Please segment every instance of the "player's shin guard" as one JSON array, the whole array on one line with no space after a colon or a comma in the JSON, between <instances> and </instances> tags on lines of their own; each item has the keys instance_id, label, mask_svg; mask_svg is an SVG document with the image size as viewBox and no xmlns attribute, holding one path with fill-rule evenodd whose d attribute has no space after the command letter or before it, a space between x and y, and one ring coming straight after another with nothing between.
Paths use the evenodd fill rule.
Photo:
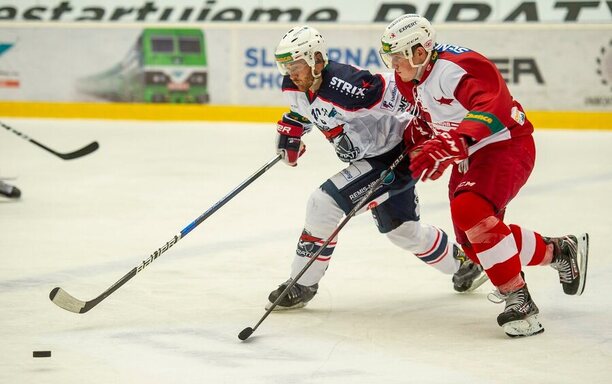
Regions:
<instances>
[{"instance_id":1,"label":"player's shin guard","mask_svg":"<svg viewBox=\"0 0 612 384\"><path fill-rule=\"evenodd\" d=\"M492 205L487 201L475 193L464 192L451 201L451 209L454 225L465 232L475 255L493 283L497 288L519 274L521 270L521 265L515 240L509 227L495 216Z\"/></svg>"},{"instance_id":2,"label":"player's shin guard","mask_svg":"<svg viewBox=\"0 0 612 384\"><path fill-rule=\"evenodd\" d=\"M387 233L387 236L392 243L399 247L412 253L422 261L431 266L446 274L453 274L459 269L460 261L453 258L453 251L454 245L450 243L447 234L443 231L433 226L415 221L409 221L403 223L395 229Z\"/></svg>"},{"instance_id":3,"label":"player's shin guard","mask_svg":"<svg viewBox=\"0 0 612 384\"><path fill-rule=\"evenodd\" d=\"M296 251L296 255L292 264L291 278L292 278L300 272L308 262L310 257L318 251L326 239L324 239L310 235L305 229L300 238ZM336 242L334 241L329 243L327 247L320 253L317 259L301 277L298 283L305 286L311 286L318 283L322 278L329 264L333 252L335 248Z\"/></svg>"}]
</instances>

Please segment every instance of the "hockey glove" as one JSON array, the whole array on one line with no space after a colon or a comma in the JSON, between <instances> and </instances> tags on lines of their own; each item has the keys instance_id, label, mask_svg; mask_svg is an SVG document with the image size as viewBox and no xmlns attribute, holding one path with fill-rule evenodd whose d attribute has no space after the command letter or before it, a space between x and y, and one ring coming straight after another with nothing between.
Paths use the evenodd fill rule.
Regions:
<instances>
[{"instance_id":1,"label":"hockey glove","mask_svg":"<svg viewBox=\"0 0 612 384\"><path fill-rule=\"evenodd\" d=\"M282 155L282 160L288 165L293 167L297 165L298 158L305 152L306 148L304 144L302 143L301 138L305 130L305 122L303 121L297 116L286 113L281 120L278 121L277 126L276 153Z\"/></svg>"},{"instance_id":2,"label":"hockey glove","mask_svg":"<svg viewBox=\"0 0 612 384\"><path fill-rule=\"evenodd\" d=\"M428 179L434 180L438 179L451 164L460 162L468 157L467 145L465 139L454 131L447 131L439 134L416 147L411 153L411 160L410 169L415 180L421 177L421 181L425 181Z\"/></svg>"}]
</instances>

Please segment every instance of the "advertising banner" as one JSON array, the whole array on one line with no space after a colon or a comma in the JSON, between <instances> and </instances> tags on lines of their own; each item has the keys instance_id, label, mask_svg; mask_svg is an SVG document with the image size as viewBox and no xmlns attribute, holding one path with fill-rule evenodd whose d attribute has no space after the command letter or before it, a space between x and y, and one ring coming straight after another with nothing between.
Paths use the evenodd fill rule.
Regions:
<instances>
[{"instance_id":1,"label":"advertising banner","mask_svg":"<svg viewBox=\"0 0 612 384\"><path fill-rule=\"evenodd\" d=\"M0 3L0 21L54 22L85 23L91 22L116 23L224 23L231 22L254 23L311 23L315 22L338 23L387 23L404 13L419 13L435 23L451 22L470 23L608 23L612 21L612 4L605 0L582 0L576 1L554 0L523 1L513 0L476 0L472 1L450 0L427 1L339 0L332 1L322 0L205 0L34 0L20 0Z\"/></svg>"},{"instance_id":2,"label":"advertising banner","mask_svg":"<svg viewBox=\"0 0 612 384\"><path fill-rule=\"evenodd\" d=\"M226 105L264 105L277 106L285 104L280 91L281 78L274 60L274 49L290 25L203 24L197 27L172 25L101 27L30 27L0 28L0 101L126 102L203 103ZM499 25L492 26L439 25L437 42L471 48L487 56L495 62L514 95L526 109L549 110L610 110L612 103L612 27L584 25L531 26ZM353 25L340 27L327 24L315 24L326 38L330 59L369 69L375 72L388 71L378 56L380 36L385 26L369 25Z\"/></svg>"}]
</instances>

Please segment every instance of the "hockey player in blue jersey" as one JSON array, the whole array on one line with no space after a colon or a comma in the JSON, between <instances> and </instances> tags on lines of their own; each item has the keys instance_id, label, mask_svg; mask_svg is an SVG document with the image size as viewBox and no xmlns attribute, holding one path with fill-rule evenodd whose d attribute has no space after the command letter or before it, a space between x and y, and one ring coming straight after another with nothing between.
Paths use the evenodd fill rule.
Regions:
<instances>
[{"instance_id":1,"label":"hockey player in blue jersey","mask_svg":"<svg viewBox=\"0 0 612 384\"><path fill-rule=\"evenodd\" d=\"M296 166L299 158L306 150L301 136L313 128L321 132L331 144L340 160L348 164L345 168L322 183L311 195L307 204L305 223L291 268L290 278L269 294L268 309L332 233L345 214L351 210L368 189L403 151L407 141L417 144L429 137L429 133L407 110L408 104L398 91L393 74L374 74L362 69L328 60L327 51L322 35L314 28L303 26L293 28L284 35L275 52L276 63L283 77L282 90L291 110L283 115L277 126L277 151L287 165ZM370 210L378 228L393 244L415 255L424 262L444 273L453 275L454 290L461 292L472 291L487 280L482 268L469 260L456 244L452 243L444 231L431 225L420 222L418 199L409 171L397 172L374 195L363 211ZM302 308L317 294L318 285L330 262L337 239L333 239L274 309Z\"/></svg>"}]
</instances>

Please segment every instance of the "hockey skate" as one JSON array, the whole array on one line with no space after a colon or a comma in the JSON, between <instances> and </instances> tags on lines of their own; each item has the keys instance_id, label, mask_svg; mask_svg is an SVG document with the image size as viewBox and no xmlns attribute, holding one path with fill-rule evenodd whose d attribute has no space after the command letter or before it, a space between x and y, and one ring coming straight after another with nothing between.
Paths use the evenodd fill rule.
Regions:
<instances>
[{"instance_id":1,"label":"hockey skate","mask_svg":"<svg viewBox=\"0 0 612 384\"><path fill-rule=\"evenodd\" d=\"M452 280L455 291L460 292L470 292L478 288L488 280L488 277L481 266L471 261L463 251L458 247L454 245L453 257L461 262L459 268L454 274Z\"/></svg>"},{"instance_id":2,"label":"hockey skate","mask_svg":"<svg viewBox=\"0 0 612 384\"><path fill-rule=\"evenodd\" d=\"M21 191L16 187L6 183L1 180L0 181L0 195L2 195L9 198L13 198L18 199L21 195Z\"/></svg>"},{"instance_id":3,"label":"hockey skate","mask_svg":"<svg viewBox=\"0 0 612 384\"><path fill-rule=\"evenodd\" d=\"M513 292L506 294L502 294L497 290L489 294L488 299L495 303L501 303L505 301L505 309L497 318L498 324L503 328L505 333L511 337L522 337L535 335L544 332L544 328L538 319L539 310L532 299L526 284L523 287Z\"/></svg>"},{"instance_id":4,"label":"hockey skate","mask_svg":"<svg viewBox=\"0 0 612 384\"><path fill-rule=\"evenodd\" d=\"M553 258L550 266L558 271L560 282L566 295L581 295L584 290L586 281L587 273L589 238L587 233L578 236L570 235L557 238L548 238L544 237L545 243L554 245Z\"/></svg>"},{"instance_id":5,"label":"hockey skate","mask_svg":"<svg viewBox=\"0 0 612 384\"><path fill-rule=\"evenodd\" d=\"M304 307L316 294L318 289L318 283L311 286L306 286L299 284L294 284L287 293L281 300L273 310L281 310L296 309ZM272 305L291 282L293 280L289 279L278 287L279 288L271 292L268 298L269 302L265 308L269 309Z\"/></svg>"}]
</instances>

